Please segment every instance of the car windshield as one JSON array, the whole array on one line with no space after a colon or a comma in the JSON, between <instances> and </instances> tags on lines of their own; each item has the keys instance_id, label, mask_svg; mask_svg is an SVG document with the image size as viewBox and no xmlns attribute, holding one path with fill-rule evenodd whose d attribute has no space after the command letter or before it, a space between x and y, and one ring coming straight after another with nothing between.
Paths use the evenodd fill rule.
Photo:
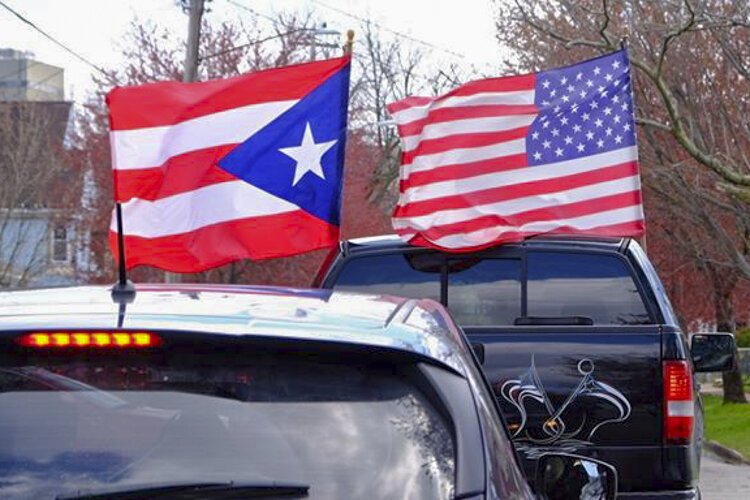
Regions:
<instances>
[{"instance_id":1,"label":"car windshield","mask_svg":"<svg viewBox=\"0 0 750 500\"><path fill-rule=\"evenodd\" d=\"M230 354L183 360L178 356L153 359L147 357L31 356L16 364L0 363L0 497L42 499L158 483L288 483L309 485L308 498L452 498L455 469L452 435L445 421L417 387L403 365L351 363L300 355L235 351Z\"/></svg>"}]
</instances>

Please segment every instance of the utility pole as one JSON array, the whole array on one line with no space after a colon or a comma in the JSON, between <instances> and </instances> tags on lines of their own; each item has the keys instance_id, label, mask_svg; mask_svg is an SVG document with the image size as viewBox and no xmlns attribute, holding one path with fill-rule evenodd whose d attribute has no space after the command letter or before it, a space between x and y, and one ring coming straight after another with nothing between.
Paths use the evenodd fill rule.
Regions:
<instances>
[{"instance_id":1,"label":"utility pole","mask_svg":"<svg viewBox=\"0 0 750 500\"><path fill-rule=\"evenodd\" d=\"M192 82L196 80L198 64L201 23L204 10L204 0L183 0L183 6L186 2L189 16L187 46L184 68L183 82Z\"/></svg>"},{"instance_id":2,"label":"utility pole","mask_svg":"<svg viewBox=\"0 0 750 500\"><path fill-rule=\"evenodd\" d=\"M338 45L329 43L318 44L317 36L322 35L342 35L339 31L327 28L327 23L323 22L319 27L314 27L308 31L311 34L310 51L309 57L311 62L315 61L317 56L317 50L319 46L325 48L338 48Z\"/></svg>"},{"instance_id":3,"label":"utility pole","mask_svg":"<svg viewBox=\"0 0 750 500\"><path fill-rule=\"evenodd\" d=\"M181 0L182 7L189 15L186 53L184 67L183 82L194 82L197 76L197 72L199 60L199 54L200 34L202 18L204 11L204 0ZM179 283L181 280L181 274L170 272L164 272L164 279L166 283Z\"/></svg>"}]
</instances>

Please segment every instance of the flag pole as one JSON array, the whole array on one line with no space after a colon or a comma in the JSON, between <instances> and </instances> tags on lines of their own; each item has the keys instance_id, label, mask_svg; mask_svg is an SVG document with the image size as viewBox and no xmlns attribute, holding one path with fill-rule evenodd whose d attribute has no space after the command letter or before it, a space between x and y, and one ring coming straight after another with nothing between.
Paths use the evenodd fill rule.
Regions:
<instances>
[{"instance_id":1,"label":"flag pole","mask_svg":"<svg viewBox=\"0 0 750 500\"><path fill-rule=\"evenodd\" d=\"M640 238L639 242L645 253L648 254L647 237L647 230L644 228L643 234ZM629 51L627 50L629 49L628 44L629 40L627 35L624 35L620 40L620 46L621 50ZM631 100L635 105L634 89L632 79L631 82ZM645 212L644 214L644 225L645 223ZM628 56L628 64L629 62L629 54Z\"/></svg>"},{"instance_id":2,"label":"flag pole","mask_svg":"<svg viewBox=\"0 0 750 500\"><path fill-rule=\"evenodd\" d=\"M353 45L355 33L354 30L350 29L346 31L346 35L347 39L344 48L344 54L347 55L351 55L353 51Z\"/></svg>"},{"instance_id":3,"label":"flag pole","mask_svg":"<svg viewBox=\"0 0 750 500\"><path fill-rule=\"evenodd\" d=\"M342 232L343 234L344 220L344 205L345 197L346 175L346 171L345 160L344 163L344 167L341 173L341 188L339 206L339 246L343 243ZM343 46L343 55L351 57L353 52L353 47L355 32L352 28L346 31L346 40ZM348 113L348 100L346 104ZM347 96L349 96L349 92L347 89ZM344 148L344 155L346 155L346 151ZM348 116L346 122L348 125Z\"/></svg>"},{"instance_id":4,"label":"flag pole","mask_svg":"<svg viewBox=\"0 0 750 500\"><path fill-rule=\"evenodd\" d=\"M134 299L136 290L132 282L127 279L127 271L125 251L123 221L121 203L117 202L115 208L117 228L118 262L118 282L112 288L112 297L114 301L122 304L130 302Z\"/></svg>"}]
</instances>

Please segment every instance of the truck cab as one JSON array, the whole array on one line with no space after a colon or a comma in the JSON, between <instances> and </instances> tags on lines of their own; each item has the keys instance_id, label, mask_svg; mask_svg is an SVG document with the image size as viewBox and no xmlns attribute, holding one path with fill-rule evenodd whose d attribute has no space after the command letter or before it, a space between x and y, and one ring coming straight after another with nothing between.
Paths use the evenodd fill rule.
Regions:
<instances>
[{"instance_id":1,"label":"truck cab","mask_svg":"<svg viewBox=\"0 0 750 500\"><path fill-rule=\"evenodd\" d=\"M454 254L410 246L395 237L386 236L344 242L329 256L314 282L321 288L434 299L446 305L476 350L517 446L531 471L538 457L551 450L574 452L609 462L618 469L620 498L699 498L698 482L703 429L702 406L694 376L696 371L727 369L731 364L732 336L701 337L702 354L697 366L691 358L687 337L680 327L661 282L641 246L630 238L540 237L468 254ZM705 354L707 345L719 353Z\"/></svg>"}]
</instances>

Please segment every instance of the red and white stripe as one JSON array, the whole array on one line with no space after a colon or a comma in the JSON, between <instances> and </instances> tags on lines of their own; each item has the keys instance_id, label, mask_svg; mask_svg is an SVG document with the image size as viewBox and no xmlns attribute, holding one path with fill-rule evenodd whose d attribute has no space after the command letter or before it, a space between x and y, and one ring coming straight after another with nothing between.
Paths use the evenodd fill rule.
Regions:
<instances>
[{"instance_id":1,"label":"red and white stripe","mask_svg":"<svg viewBox=\"0 0 750 500\"><path fill-rule=\"evenodd\" d=\"M115 200L122 204L128 267L145 264L180 272L195 272L241 258L257 259L294 253L298 249L317 248L335 243L339 230L308 214L295 205L238 179L218 166L218 161L236 146L277 118L348 62L348 57L242 75L234 78L189 84L167 82L112 90L107 99L110 110L110 138L114 176ZM115 217L109 230L111 247L117 255ZM270 231L286 242L287 247L271 242L266 236Z\"/></svg>"},{"instance_id":2,"label":"red and white stripe","mask_svg":"<svg viewBox=\"0 0 750 500\"><path fill-rule=\"evenodd\" d=\"M398 127L402 143L402 162L400 170L400 197L392 219L394 230L407 242L453 251L476 249L541 233L585 233L617 236L641 234L643 222L636 146L573 160L528 167L526 140L529 127L539 113L534 103L534 74L517 77L483 80L469 83L444 96L435 98L411 97L390 105L389 110Z\"/></svg>"}]
</instances>

